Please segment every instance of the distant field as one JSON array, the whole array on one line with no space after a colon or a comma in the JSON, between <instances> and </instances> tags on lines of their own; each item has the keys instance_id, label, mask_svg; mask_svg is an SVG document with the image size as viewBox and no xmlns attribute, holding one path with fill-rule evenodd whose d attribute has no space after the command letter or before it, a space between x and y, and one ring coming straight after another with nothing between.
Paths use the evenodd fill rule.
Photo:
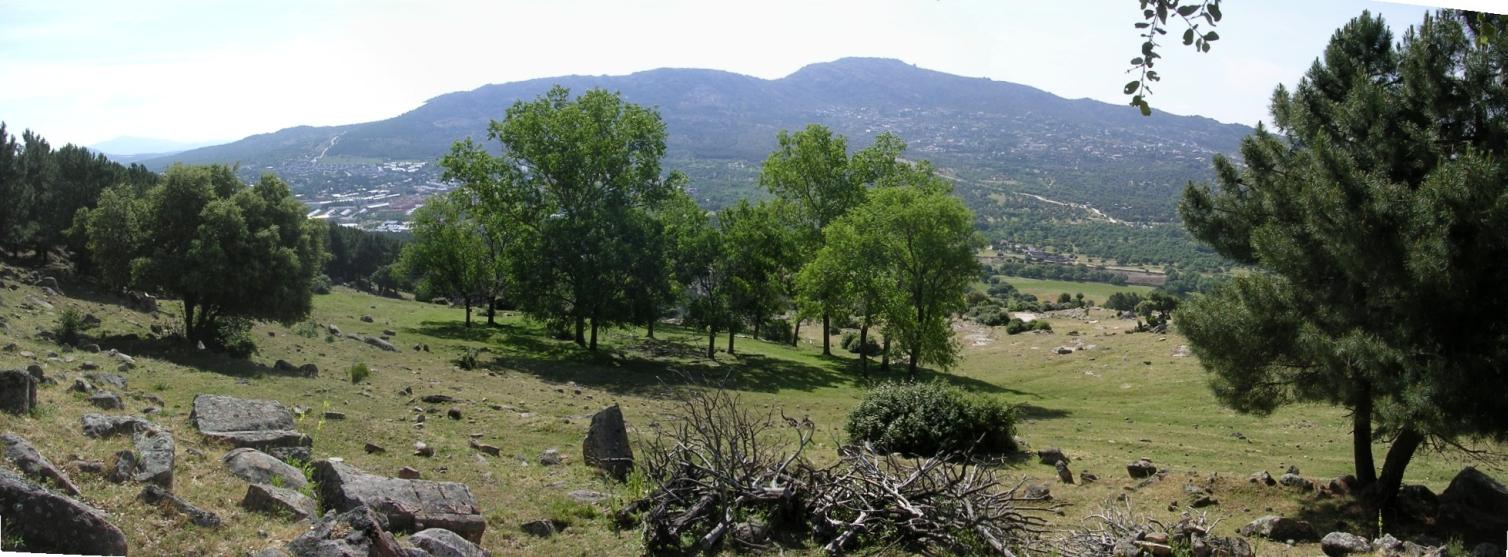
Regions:
<instances>
[{"instance_id":1,"label":"distant field","mask_svg":"<svg viewBox=\"0 0 1508 557\"><path fill-rule=\"evenodd\" d=\"M1002 278L1022 292L1032 294L1043 300L1056 300L1060 293L1066 292L1073 294L1082 293L1097 304L1101 304L1114 292L1135 292L1144 294L1153 290L1152 287L1135 285L1118 286L1106 283L1035 279L1006 276L1002 277Z\"/></svg>"}]
</instances>

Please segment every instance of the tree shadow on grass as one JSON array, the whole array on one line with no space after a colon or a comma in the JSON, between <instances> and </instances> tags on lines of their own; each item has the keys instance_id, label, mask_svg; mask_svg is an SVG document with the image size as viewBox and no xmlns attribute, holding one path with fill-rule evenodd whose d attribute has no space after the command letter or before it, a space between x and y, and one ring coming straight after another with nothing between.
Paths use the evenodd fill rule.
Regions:
<instances>
[{"instance_id":1,"label":"tree shadow on grass","mask_svg":"<svg viewBox=\"0 0 1508 557\"><path fill-rule=\"evenodd\" d=\"M424 321L417 327L407 328L405 331L442 339L489 343L501 337L505 338L510 336L526 334L528 329L519 325L511 323L499 323L492 325L488 325L484 322L476 323L469 327L460 321Z\"/></svg>"},{"instance_id":2,"label":"tree shadow on grass","mask_svg":"<svg viewBox=\"0 0 1508 557\"><path fill-rule=\"evenodd\" d=\"M1022 420L1037 420L1060 419L1065 418L1073 414L1070 411L1061 409L1049 408L1031 404L1017 404L1013 406L1018 418Z\"/></svg>"},{"instance_id":3,"label":"tree shadow on grass","mask_svg":"<svg viewBox=\"0 0 1508 557\"><path fill-rule=\"evenodd\" d=\"M104 350L115 349L132 357L144 356L186 367L230 376L251 378L267 375L302 376L302 372L295 370L280 370L246 359L237 359L223 353L210 350L200 350L181 337L174 336L154 338L142 338L133 334L104 336L94 339Z\"/></svg>"}]
</instances>

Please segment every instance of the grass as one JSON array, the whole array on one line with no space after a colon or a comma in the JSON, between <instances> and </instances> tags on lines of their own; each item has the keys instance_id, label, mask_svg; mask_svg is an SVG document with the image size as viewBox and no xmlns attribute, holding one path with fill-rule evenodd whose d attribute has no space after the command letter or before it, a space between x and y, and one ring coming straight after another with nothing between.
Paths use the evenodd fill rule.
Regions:
<instances>
[{"instance_id":1,"label":"grass","mask_svg":"<svg viewBox=\"0 0 1508 557\"><path fill-rule=\"evenodd\" d=\"M1061 293L1066 292L1072 294L1083 293L1087 299L1093 300L1097 304L1102 304L1114 292L1133 292L1145 295L1154 289L1150 287L1137 285L1114 285L1106 283L1036 279L1007 276L1002 278L1023 293L1031 294L1044 301L1056 301Z\"/></svg>"},{"instance_id":2,"label":"grass","mask_svg":"<svg viewBox=\"0 0 1508 557\"><path fill-rule=\"evenodd\" d=\"M463 310L367 295L344 289L316 298L311 322L366 336L393 329L399 352L387 353L352 339L306 337L279 325L257 324L251 333L261 350L246 362L152 338L149 325L176 326L180 306L167 301L158 317L125 309L109 295L68 289L84 299L53 297L50 302L97 315L104 323L90 334L106 349L116 348L137 358L125 399L133 412L149 404L130 396L147 390L164 401L162 413L148 418L172 430L179 449L174 492L224 518L225 526L211 534L135 501L140 485L109 483L97 476L75 475L87 502L105 510L131 541L131 554L244 554L294 538L306 526L238 507L247 487L218 463L225 449L207 444L186 421L194 395L205 393L272 399L312 409L298 427L313 437L315 458L338 457L369 472L394 476L404 466L416 467L427 478L468 484L489 523L483 546L497 555L639 554L637 531L615 531L609 523L613 501L628 501L644 487L607 482L580 464L579 447L592 412L619 402L634 436L669 407L665 397L687 377L726 381L749 404L809 417L819 426L811 456L829 460L843 439L843 423L868 384L903 376L900 368L860 379L850 353L822 356L817 327L804 325L799 347L738 337L736 354L705 358L706 337L690 331L661 326L652 342L638 328L603 331L595 354L549 337L541 327L505 312L495 327L461 325ZM1140 510L1165 522L1178 516L1166 504L1183 497L1182 484L1216 476L1219 505L1208 508L1223 535L1267 511L1311 516L1323 530L1334 524L1334 507L1289 492L1247 485L1245 476L1263 469L1278 474L1292 463L1310 478L1330 478L1350 471L1348 421L1340 409L1324 406L1292 406L1265 418L1237 414L1216 403L1194 358L1174 356L1183 340L1175 335L1127 334L1133 324L1096 309L1086 320L1051 318L1054 332L1006 336L1002 328L963 327L964 359L951 373L923 373L974 393L1014 404L1019 412L1018 434L1033 448L1062 447L1075 472L1093 471L1103 480L1084 486L1053 485L1054 496L1070 506L1058 524L1067 528L1121 494L1129 494ZM26 436L52 461L104 460L130 445L129 438L89 439L79 432L80 415L98 411L66 391L82 362L109 363L100 354L72 353L72 363L44 359L57 345L0 333L0 338L36 353L57 385L38 389L45 411L33 417L0 416L0 428ZM17 308L26 296L42 296L41 291L25 285L18 290L0 289L0 312L7 313L11 331L30 331L56 323L56 315ZM1410 466L1408 481L1441 490L1463 462L1432 452ZM1009 279L1024 291L1082 292L1098 301L1113 290L1133 287ZM1133 490L1124 464L1141 456L1173 471L1168 480ZM552 518L572 523L564 534L540 540L520 532L521 523ZM1027 458L1007 463L1007 477L1054 478L1053 468ZM317 364L323 372L313 379L273 369L276 359ZM578 488L604 492L608 501L590 505L571 502L566 494ZM547 448L560 448L567 465L539 467L536 457ZM1261 554L1314 554L1316 547L1259 546ZM467 446L471 436L502 449L502 457L484 456ZM365 361L372 374L357 385L342 371ZM1067 355L1051 350L1077 339L1096 348ZM448 394L459 402L432 406L417 399L425 394ZM0 353L0 369L32 363L14 353ZM434 458L415 457L409 449L418 440L437 449ZM456 362L474 350L477 369L463 370ZM321 420L325 409L345 412L349 420ZM461 421L443 417L452 405L464 412ZM368 441L388 449L376 455L362 450ZM421 426L415 422L415 407L429 417ZM430 344L431 352L411 350L414 343Z\"/></svg>"}]
</instances>

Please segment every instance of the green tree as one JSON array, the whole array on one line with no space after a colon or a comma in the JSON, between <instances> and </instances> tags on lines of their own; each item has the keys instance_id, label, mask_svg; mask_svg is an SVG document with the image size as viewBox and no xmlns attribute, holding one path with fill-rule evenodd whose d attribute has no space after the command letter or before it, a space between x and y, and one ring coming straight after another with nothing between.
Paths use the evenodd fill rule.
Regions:
<instances>
[{"instance_id":1,"label":"green tree","mask_svg":"<svg viewBox=\"0 0 1508 557\"><path fill-rule=\"evenodd\" d=\"M490 277L486 243L480 226L472 214L467 212L463 192L432 196L413 215L412 227L413 239L403 249L400 264L407 274L415 278L421 291L440 294L465 306L465 326L472 325L472 307L484 299L485 284Z\"/></svg>"},{"instance_id":2,"label":"green tree","mask_svg":"<svg viewBox=\"0 0 1508 557\"><path fill-rule=\"evenodd\" d=\"M782 309L786 302L782 278L796 249L793 237L782 230L776 204L769 202L751 204L744 200L718 214L726 251L730 312L739 317L728 322L728 353L734 353L734 336L744 321L752 325L756 339L762 324Z\"/></svg>"},{"instance_id":3,"label":"green tree","mask_svg":"<svg viewBox=\"0 0 1508 557\"><path fill-rule=\"evenodd\" d=\"M884 231L881 223L871 220L876 215L861 208L850 217L841 218L824 230L825 244L801 271L798 277L799 290L805 294L802 303L809 304L821 303L810 297L823 297L833 308L856 317L859 325L858 342L861 374L867 376L869 371L868 350L871 329L885 326L885 316L902 304L899 279L891 255L883 241ZM888 341L882 352L888 352Z\"/></svg>"},{"instance_id":4,"label":"green tree","mask_svg":"<svg viewBox=\"0 0 1508 557\"><path fill-rule=\"evenodd\" d=\"M476 200L487 221L506 225L506 258L519 307L533 317L556 325L574 323L576 343L595 349L598 327L634 321L634 305L627 300L637 262L633 241L649 237L641 227L645 215L674 191L682 178L661 175L660 163L665 151L665 126L656 112L624 101L619 94L593 89L574 99L566 88L556 87L537 100L516 102L501 120L490 124L488 137L502 143L501 156L491 156L470 140L458 142L442 161L447 177L460 182ZM590 341L584 332L588 322L591 330Z\"/></svg>"},{"instance_id":5,"label":"green tree","mask_svg":"<svg viewBox=\"0 0 1508 557\"><path fill-rule=\"evenodd\" d=\"M1242 167L1220 156L1216 160L1217 185L1190 185L1180 209L1189 231L1223 255L1255 269L1185 303L1178 320L1222 402L1238 410L1262 414L1298 401L1326 402L1351 408L1356 475L1388 522L1405 468L1426 439L1454 440L1466 436L1508 437L1508 376L1501 371L1508 358L1508 332L1495 325L1508 310L1508 212L1508 165L1508 87L1502 62L1508 55L1504 41L1477 41L1454 13L1431 16L1396 44L1383 20L1365 13L1336 32L1325 51L1292 92L1280 86L1273 97L1273 119L1282 136L1260 128L1242 143ZM1373 467L1373 435L1392 439L1380 472Z\"/></svg>"},{"instance_id":6,"label":"green tree","mask_svg":"<svg viewBox=\"0 0 1508 557\"><path fill-rule=\"evenodd\" d=\"M310 286L324 261L322 225L304 218L304 207L281 180L269 174L248 188L229 166L172 166L139 202L119 189L104 195L105 206L84 212L78 219L88 237L88 246L107 281L116 286L126 286L173 295L183 302L185 327L189 339L214 344L223 343L221 325L228 321L252 319L292 323L307 317L312 305Z\"/></svg>"},{"instance_id":7,"label":"green tree","mask_svg":"<svg viewBox=\"0 0 1508 557\"><path fill-rule=\"evenodd\" d=\"M682 232L681 253L677 260L677 276L684 281L687 312L685 322L691 326L706 329L708 336L707 357L715 358L715 344L718 332L730 328L735 317L731 302L729 262L725 239L722 231L712 225L709 218L703 213L699 218L692 217L683 223L686 228Z\"/></svg>"}]
</instances>

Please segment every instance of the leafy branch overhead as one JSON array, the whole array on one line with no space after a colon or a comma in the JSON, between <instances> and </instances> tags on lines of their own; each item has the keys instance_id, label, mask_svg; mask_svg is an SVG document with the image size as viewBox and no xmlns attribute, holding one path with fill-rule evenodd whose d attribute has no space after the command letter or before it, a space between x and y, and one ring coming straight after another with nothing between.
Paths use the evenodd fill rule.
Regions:
<instances>
[{"instance_id":1,"label":"leafy branch overhead","mask_svg":"<svg viewBox=\"0 0 1508 557\"><path fill-rule=\"evenodd\" d=\"M1151 116L1151 107L1145 98L1153 93L1149 83L1160 81L1160 76L1154 68L1156 60L1162 56L1156 51L1161 45L1159 38L1168 34L1170 16L1175 17L1174 24L1181 19L1185 28L1180 38L1183 45L1192 47L1199 52L1209 52L1212 43L1220 38L1214 30L1203 30L1215 27L1221 19L1220 0L1183 1L1179 0L1139 0L1144 21L1134 23L1144 41L1140 48L1140 55L1131 59L1128 73L1138 73L1138 77L1124 85L1124 94L1133 96L1129 104L1138 108L1144 116Z\"/></svg>"}]
</instances>

